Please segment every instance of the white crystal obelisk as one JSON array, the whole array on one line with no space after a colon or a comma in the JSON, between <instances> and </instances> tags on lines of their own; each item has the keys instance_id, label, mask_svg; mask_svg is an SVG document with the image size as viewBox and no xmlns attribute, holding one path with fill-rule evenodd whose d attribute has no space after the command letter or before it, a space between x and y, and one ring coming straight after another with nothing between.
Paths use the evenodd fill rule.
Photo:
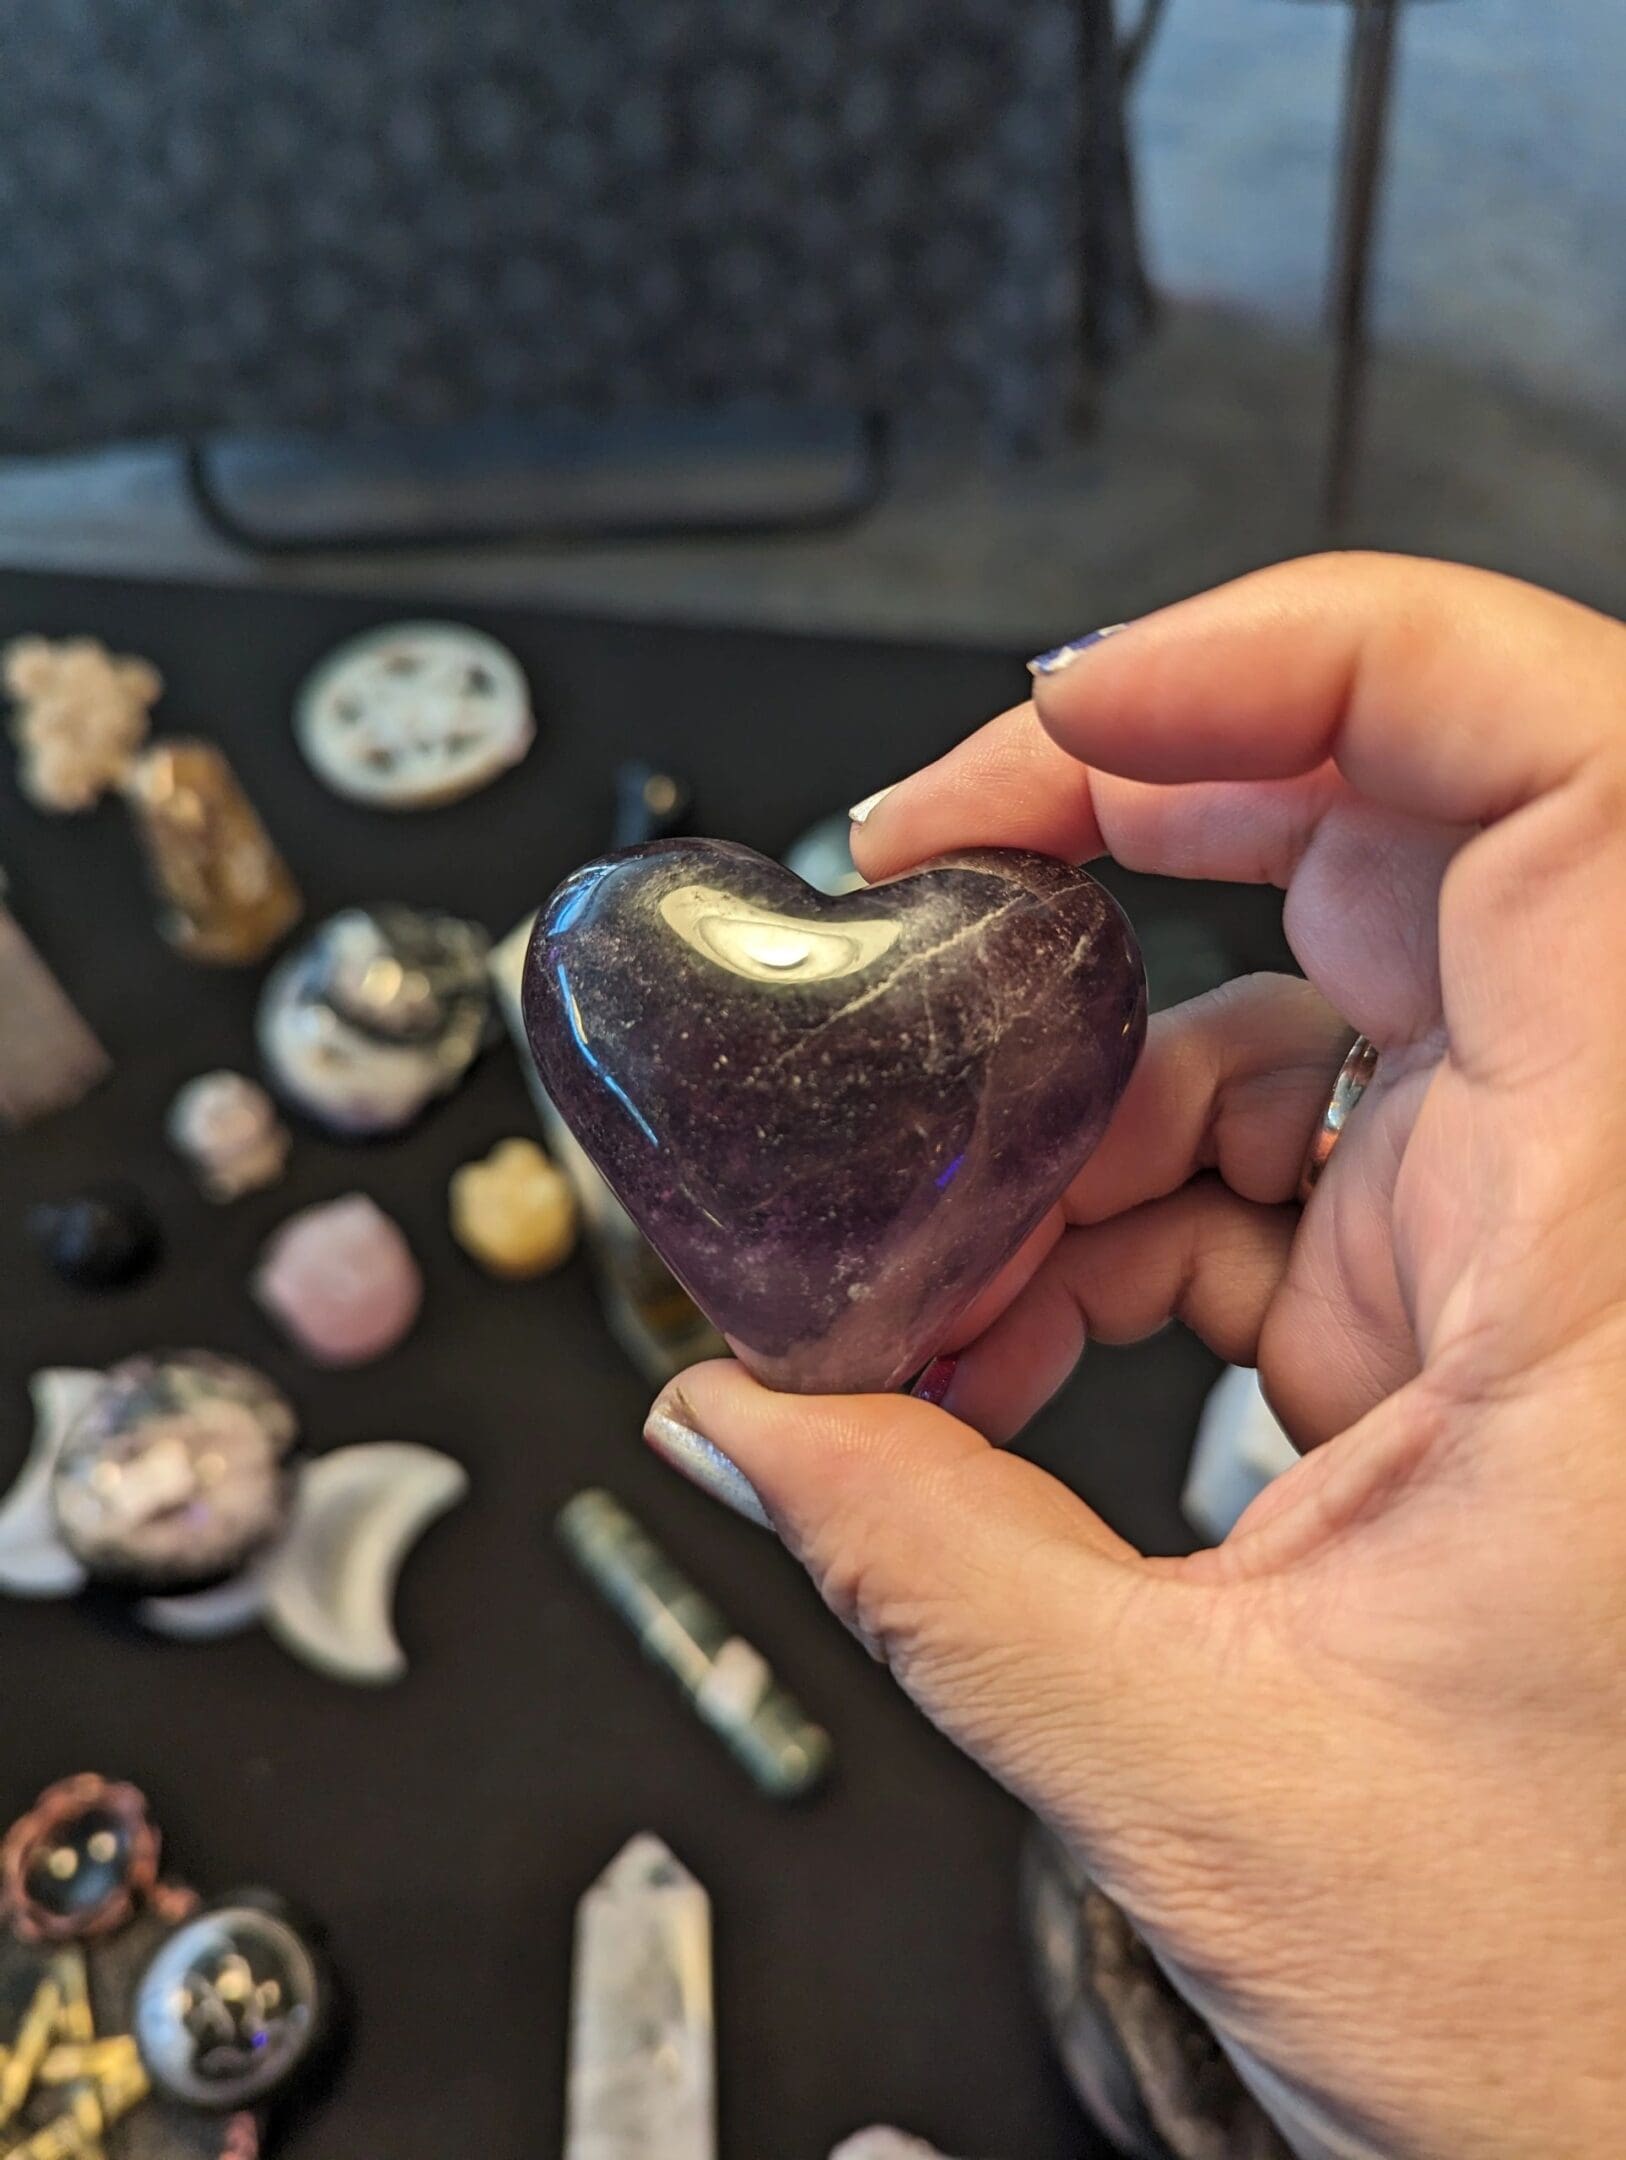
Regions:
<instances>
[{"instance_id":1,"label":"white crystal obelisk","mask_svg":"<svg viewBox=\"0 0 1626 2160\"><path fill-rule=\"evenodd\" d=\"M658 1837L644 1832L629 1842L584 1894L577 1909L564 2160L716 2160L710 1901L704 1889Z\"/></svg>"},{"instance_id":2,"label":"white crystal obelisk","mask_svg":"<svg viewBox=\"0 0 1626 2160\"><path fill-rule=\"evenodd\" d=\"M855 2133L831 2152L828 2160L949 2160L926 2142L889 2126L874 2126Z\"/></svg>"},{"instance_id":3,"label":"white crystal obelisk","mask_svg":"<svg viewBox=\"0 0 1626 2160\"><path fill-rule=\"evenodd\" d=\"M1223 1370L1204 1403L1181 1503L1188 1522L1213 1543L1222 1542L1258 1494L1296 1463L1300 1456L1266 1401L1255 1369L1231 1366Z\"/></svg>"}]
</instances>

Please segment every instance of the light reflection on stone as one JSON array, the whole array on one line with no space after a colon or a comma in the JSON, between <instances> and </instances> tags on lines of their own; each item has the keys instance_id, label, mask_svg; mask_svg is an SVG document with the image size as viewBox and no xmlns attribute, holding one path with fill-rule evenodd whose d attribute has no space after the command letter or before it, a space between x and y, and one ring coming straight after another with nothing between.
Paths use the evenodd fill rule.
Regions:
<instances>
[{"instance_id":1,"label":"light reflection on stone","mask_svg":"<svg viewBox=\"0 0 1626 2160\"><path fill-rule=\"evenodd\" d=\"M830 929L763 908L749 906L724 891L696 884L667 893L658 904L661 917L693 949L735 974L761 982L823 982L849 975L877 960L897 941L902 925L893 920L856 920Z\"/></svg>"}]
</instances>

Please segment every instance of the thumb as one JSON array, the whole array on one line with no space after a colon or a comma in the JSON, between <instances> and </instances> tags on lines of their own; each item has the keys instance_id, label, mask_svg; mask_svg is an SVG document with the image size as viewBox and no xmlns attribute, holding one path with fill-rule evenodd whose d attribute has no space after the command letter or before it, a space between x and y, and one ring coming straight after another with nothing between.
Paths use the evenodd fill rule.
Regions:
<instances>
[{"instance_id":1,"label":"thumb","mask_svg":"<svg viewBox=\"0 0 1626 2160\"><path fill-rule=\"evenodd\" d=\"M896 1395L817 1397L765 1390L737 1364L721 1361L691 1368L660 1395L645 1431L651 1445L685 1474L776 1531L808 1570L825 1600L940 1728L1115 1875L1112 1847L1196 1799L1196 1754L1226 1722L1216 1701L1229 1661L1199 1606L1213 1601L1214 1590L1142 1559L1059 1482L927 1402Z\"/></svg>"}]
</instances>

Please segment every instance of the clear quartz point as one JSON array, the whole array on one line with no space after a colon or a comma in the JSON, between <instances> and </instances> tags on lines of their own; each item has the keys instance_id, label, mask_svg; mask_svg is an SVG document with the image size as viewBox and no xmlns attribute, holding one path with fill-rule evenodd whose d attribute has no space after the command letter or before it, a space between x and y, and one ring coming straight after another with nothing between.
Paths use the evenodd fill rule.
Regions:
<instances>
[{"instance_id":1,"label":"clear quartz point","mask_svg":"<svg viewBox=\"0 0 1626 2160\"><path fill-rule=\"evenodd\" d=\"M564 2160L715 2160L714 2045L710 1902L705 1890L657 1836L643 1832L628 1843L584 1894L577 1911Z\"/></svg>"},{"instance_id":2,"label":"clear quartz point","mask_svg":"<svg viewBox=\"0 0 1626 2160\"><path fill-rule=\"evenodd\" d=\"M875 2126L853 2134L832 2151L828 2160L948 2160L936 2148L919 2139L889 2126Z\"/></svg>"}]
</instances>

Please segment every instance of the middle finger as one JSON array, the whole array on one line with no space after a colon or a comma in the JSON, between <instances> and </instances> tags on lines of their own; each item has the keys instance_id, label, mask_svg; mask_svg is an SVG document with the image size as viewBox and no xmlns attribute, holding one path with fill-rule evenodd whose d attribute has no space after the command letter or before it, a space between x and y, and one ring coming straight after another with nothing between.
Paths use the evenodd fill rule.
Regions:
<instances>
[{"instance_id":1,"label":"middle finger","mask_svg":"<svg viewBox=\"0 0 1626 2160\"><path fill-rule=\"evenodd\" d=\"M1239 1197L1269 1205L1293 1199L1305 1152L1349 1044L1351 1030L1313 986L1297 977L1262 975L1246 977L1151 1018L1145 1050L1101 1144L1069 1189L1064 1205L1074 1223L1098 1222L1177 1190L1200 1172L1214 1169Z\"/></svg>"}]
</instances>

